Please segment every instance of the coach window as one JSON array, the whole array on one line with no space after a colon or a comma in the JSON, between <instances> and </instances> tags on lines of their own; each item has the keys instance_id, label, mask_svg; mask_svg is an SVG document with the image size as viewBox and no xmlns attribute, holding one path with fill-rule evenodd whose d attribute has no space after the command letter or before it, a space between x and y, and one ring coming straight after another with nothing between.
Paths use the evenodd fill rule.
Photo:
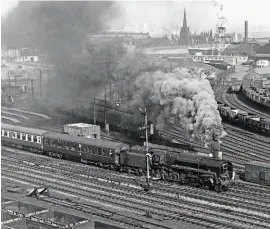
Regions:
<instances>
[{"instance_id":1,"label":"coach window","mask_svg":"<svg viewBox=\"0 0 270 229\"><path fill-rule=\"evenodd\" d=\"M93 147L91 147L92 152L91 153L95 155L97 154L97 148Z\"/></svg>"},{"instance_id":2,"label":"coach window","mask_svg":"<svg viewBox=\"0 0 270 229\"><path fill-rule=\"evenodd\" d=\"M37 136L34 135L33 138L33 142L36 143L37 143Z\"/></svg>"},{"instance_id":3,"label":"coach window","mask_svg":"<svg viewBox=\"0 0 270 229\"><path fill-rule=\"evenodd\" d=\"M102 148L101 151L101 155L106 156L106 150Z\"/></svg>"},{"instance_id":4,"label":"coach window","mask_svg":"<svg viewBox=\"0 0 270 229\"><path fill-rule=\"evenodd\" d=\"M27 141L31 142L32 140L32 135L28 134L27 135Z\"/></svg>"},{"instance_id":5,"label":"coach window","mask_svg":"<svg viewBox=\"0 0 270 229\"><path fill-rule=\"evenodd\" d=\"M75 144L74 143L70 143L70 150L76 150Z\"/></svg>"},{"instance_id":6,"label":"coach window","mask_svg":"<svg viewBox=\"0 0 270 229\"><path fill-rule=\"evenodd\" d=\"M102 155L102 149L100 148L98 148L98 155Z\"/></svg>"},{"instance_id":7,"label":"coach window","mask_svg":"<svg viewBox=\"0 0 270 229\"><path fill-rule=\"evenodd\" d=\"M44 143L45 145L49 145L50 144L50 140L48 139L44 139Z\"/></svg>"},{"instance_id":8,"label":"coach window","mask_svg":"<svg viewBox=\"0 0 270 229\"><path fill-rule=\"evenodd\" d=\"M113 157L113 153L112 150L109 150L109 157Z\"/></svg>"},{"instance_id":9,"label":"coach window","mask_svg":"<svg viewBox=\"0 0 270 229\"><path fill-rule=\"evenodd\" d=\"M26 135L23 133L21 133L21 140L25 141L26 139Z\"/></svg>"},{"instance_id":10,"label":"coach window","mask_svg":"<svg viewBox=\"0 0 270 229\"><path fill-rule=\"evenodd\" d=\"M5 132L6 131L2 129L1 131L1 135L4 136Z\"/></svg>"},{"instance_id":11,"label":"coach window","mask_svg":"<svg viewBox=\"0 0 270 229\"><path fill-rule=\"evenodd\" d=\"M86 153L88 150L87 146L83 145L82 146L82 152Z\"/></svg>"},{"instance_id":12,"label":"coach window","mask_svg":"<svg viewBox=\"0 0 270 229\"><path fill-rule=\"evenodd\" d=\"M61 140L57 140L55 141L56 147L62 148L60 147L62 147L62 143Z\"/></svg>"},{"instance_id":13,"label":"coach window","mask_svg":"<svg viewBox=\"0 0 270 229\"><path fill-rule=\"evenodd\" d=\"M12 131L10 131L10 137L12 138L16 138L17 137L17 133Z\"/></svg>"},{"instance_id":14,"label":"coach window","mask_svg":"<svg viewBox=\"0 0 270 229\"><path fill-rule=\"evenodd\" d=\"M67 147L67 142L66 141L62 141L62 146L60 147L65 148Z\"/></svg>"}]
</instances>

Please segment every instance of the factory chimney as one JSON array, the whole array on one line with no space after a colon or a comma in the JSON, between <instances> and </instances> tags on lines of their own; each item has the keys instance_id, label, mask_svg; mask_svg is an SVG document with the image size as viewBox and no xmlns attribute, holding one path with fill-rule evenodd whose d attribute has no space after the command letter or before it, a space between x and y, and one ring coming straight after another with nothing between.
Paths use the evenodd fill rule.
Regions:
<instances>
[{"instance_id":1,"label":"factory chimney","mask_svg":"<svg viewBox=\"0 0 270 229\"><path fill-rule=\"evenodd\" d=\"M248 21L245 21L245 36L244 41L247 42L248 42Z\"/></svg>"}]
</instances>

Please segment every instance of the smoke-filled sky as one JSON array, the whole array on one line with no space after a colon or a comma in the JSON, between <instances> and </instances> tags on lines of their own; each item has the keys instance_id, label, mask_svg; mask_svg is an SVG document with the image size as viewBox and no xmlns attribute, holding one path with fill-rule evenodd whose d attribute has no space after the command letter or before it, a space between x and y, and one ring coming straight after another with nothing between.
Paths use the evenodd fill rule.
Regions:
<instances>
[{"instance_id":1,"label":"smoke-filled sky","mask_svg":"<svg viewBox=\"0 0 270 229\"><path fill-rule=\"evenodd\" d=\"M122 29L125 27L129 27L134 28L137 23L141 28L145 23L145 26L152 30L167 28L170 30L175 30L177 26L182 25L183 17L183 9L186 8L188 25L192 31L197 31L215 29L217 18L218 6L214 5L215 0L180 1L172 0L166 1L116 1L115 7L120 8L120 12L116 18L111 22L112 29ZM228 31L231 32L237 31L238 32L243 33L244 29L244 21L248 19L250 28L250 36L270 36L270 18L269 14L270 4L270 0L225 0L224 3L224 13L228 20ZM18 0L1 0L1 16L6 15L12 7L16 6Z\"/></svg>"}]
</instances>

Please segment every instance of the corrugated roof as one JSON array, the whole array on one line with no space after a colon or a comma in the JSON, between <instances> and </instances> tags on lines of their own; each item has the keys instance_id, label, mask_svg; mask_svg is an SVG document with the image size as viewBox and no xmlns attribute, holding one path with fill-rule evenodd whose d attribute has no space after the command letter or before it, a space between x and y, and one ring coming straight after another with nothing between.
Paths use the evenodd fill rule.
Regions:
<instances>
[{"instance_id":1,"label":"corrugated roof","mask_svg":"<svg viewBox=\"0 0 270 229\"><path fill-rule=\"evenodd\" d=\"M259 166L259 167L268 168L270 169L270 163L255 161L250 161L252 162L247 162L246 165Z\"/></svg>"},{"instance_id":2,"label":"corrugated roof","mask_svg":"<svg viewBox=\"0 0 270 229\"><path fill-rule=\"evenodd\" d=\"M67 141L72 142L89 145L99 147L113 149L118 149L124 145L123 143L112 142L104 140L98 139L90 139L82 137L72 136L70 135L53 132L48 132L44 134L44 137L50 138Z\"/></svg>"},{"instance_id":3,"label":"corrugated roof","mask_svg":"<svg viewBox=\"0 0 270 229\"><path fill-rule=\"evenodd\" d=\"M18 132L27 133L37 135L41 135L47 132L47 130L37 129L33 128L29 128L21 126L17 126L9 124L2 123L1 126L2 129L5 129Z\"/></svg>"}]
</instances>

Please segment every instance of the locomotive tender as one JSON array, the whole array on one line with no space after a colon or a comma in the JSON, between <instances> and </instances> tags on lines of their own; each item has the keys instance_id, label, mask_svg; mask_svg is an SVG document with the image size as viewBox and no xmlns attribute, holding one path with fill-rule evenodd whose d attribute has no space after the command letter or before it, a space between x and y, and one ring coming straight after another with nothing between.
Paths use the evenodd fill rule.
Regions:
<instances>
[{"instance_id":1,"label":"locomotive tender","mask_svg":"<svg viewBox=\"0 0 270 229\"><path fill-rule=\"evenodd\" d=\"M146 174L146 151L139 149L130 148L128 145L99 139L91 139L43 130L7 124L2 123L1 135L2 144L9 146L27 150L36 153L44 154L53 157L62 158L89 164L91 164L118 171L123 172L133 173L140 176ZM212 189L218 192L227 190L229 188L231 181L234 177L233 166L231 162L215 158L205 157L195 154L189 154L182 152L175 152L152 149L150 149L150 171L152 177L173 182L191 184L202 187Z\"/></svg>"}]
</instances>

